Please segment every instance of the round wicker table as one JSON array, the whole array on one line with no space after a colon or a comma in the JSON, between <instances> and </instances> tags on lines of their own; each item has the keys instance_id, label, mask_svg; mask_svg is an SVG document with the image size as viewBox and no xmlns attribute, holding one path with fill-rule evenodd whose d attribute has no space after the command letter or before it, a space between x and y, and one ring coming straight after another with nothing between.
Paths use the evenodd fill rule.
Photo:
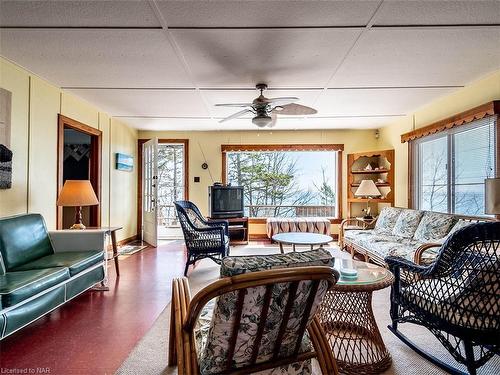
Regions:
<instances>
[{"instance_id":1,"label":"round wicker table","mask_svg":"<svg viewBox=\"0 0 500 375\"><path fill-rule=\"evenodd\" d=\"M335 267L339 272L343 269L356 269L358 274L356 279L351 280L341 276L334 288L328 292L320 307L318 315L329 341L340 371L345 374L359 375L380 373L391 366L391 357L383 341L374 317L372 307L372 292L390 286L394 279L392 273L387 269L368 263L347 259L335 258Z\"/></svg>"}]
</instances>

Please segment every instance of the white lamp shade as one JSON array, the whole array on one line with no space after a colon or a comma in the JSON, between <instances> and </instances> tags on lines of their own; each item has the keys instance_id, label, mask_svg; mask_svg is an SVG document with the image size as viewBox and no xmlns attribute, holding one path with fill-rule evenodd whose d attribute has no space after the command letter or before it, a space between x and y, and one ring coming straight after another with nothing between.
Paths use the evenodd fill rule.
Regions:
<instances>
[{"instance_id":1,"label":"white lamp shade","mask_svg":"<svg viewBox=\"0 0 500 375\"><path fill-rule=\"evenodd\" d=\"M500 178L490 178L485 180L485 213L488 214L500 215Z\"/></svg>"},{"instance_id":2,"label":"white lamp shade","mask_svg":"<svg viewBox=\"0 0 500 375\"><path fill-rule=\"evenodd\" d=\"M356 195L354 196L367 197L374 197L382 195L376 186L373 180L362 180L359 187L358 188L354 194Z\"/></svg>"}]
</instances>

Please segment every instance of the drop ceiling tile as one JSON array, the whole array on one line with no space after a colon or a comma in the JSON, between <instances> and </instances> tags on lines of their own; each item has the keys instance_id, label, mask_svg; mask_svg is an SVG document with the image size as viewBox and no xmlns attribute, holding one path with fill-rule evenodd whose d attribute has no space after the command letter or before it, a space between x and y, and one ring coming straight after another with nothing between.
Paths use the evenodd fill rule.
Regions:
<instances>
[{"instance_id":1,"label":"drop ceiling tile","mask_svg":"<svg viewBox=\"0 0 500 375\"><path fill-rule=\"evenodd\" d=\"M259 1L161 1L157 3L169 27L255 27L312 26L357 26L366 24L377 7L378 3L373 1L266 1Z\"/></svg>"},{"instance_id":2,"label":"drop ceiling tile","mask_svg":"<svg viewBox=\"0 0 500 375\"><path fill-rule=\"evenodd\" d=\"M156 17L147 2L132 0L92 1L56 1L52 0L44 1L8 1L2 0L0 5L1 9L0 16L0 25L5 26L31 27L52 26L60 27L64 26L79 27L156 27L160 25Z\"/></svg>"},{"instance_id":3,"label":"drop ceiling tile","mask_svg":"<svg viewBox=\"0 0 500 375\"><path fill-rule=\"evenodd\" d=\"M138 130L159 131L179 131L202 130L215 130L218 126L216 121L209 119L190 119L168 118L130 118L124 117L119 119Z\"/></svg>"},{"instance_id":4,"label":"drop ceiling tile","mask_svg":"<svg viewBox=\"0 0 500 375\"><path fill-rule=\"evenodd\" d=\"M464 85L500 68L500 27L451 27L437 28L416 28L372 29L363 36L349 55L331 82L329 87L357 87L455 85Z\"/></svg>"},{"instance_id":5,"label":"drop ceiling tile","mask_svg":"<svg viewBox=\"0 0 500 375\"><path fill-rule=\"evenodd\" d=\"M232 114L238 111L238 108L216 107L215 104L220 103L251 103L260 93L256 90L201 90L202 94L205 98L212 116L223 118ZM298 97L300 100L296 103L308 106L312 106L321 91L322 90L266 90L263 95L269 98L284 97Z\"/></svg>"},{"instance_id":6,"label":"drop ceiling tile","mask_svg":"<svg viewBox=\"0 0 500 375\"><path fill-rule=\"evenodd\" d=\"M84 89L71 89L70 91L76 95L100 107L112 116L127 116L174 117L195 117L208 116L208 112L200 95L196 90L148 90L106 89L102 90Z\"/></svg>"},{"instance_id":7,"label":"drop ceiling tile","mask_svg":"<svg viewBox=\"0 0 500 375\"><path fill-rule=\"evenodd\" d=\"M321 95L316 105L318 112L317 116L343 116L356 115L360 116L373 115L402 114L406 114L428 103L437 98L451 93L457 89L449 88L417 88L411 89L408 88L404 89L342 89L328 90Z\"/></svg>"},{"instance_id":8,"label":"drop ceiling tile","mask_svg":"<svg viewBox=\"0 0 500 375\"><path fill-rule=\"evenodd\" d=\"M162 30L122 30L68 29L64 30L44 29L3 29L0 35L1 55L9 59L40 76L54 83L64 87L193 87L166 38Z\"/></svg>"},{"instance_id":9,"label":"drop ceiling tile","mask_svg":"<svg viewBox=\"0 0 500 375\"><path fill-rule=\"evenodd\" d=\"M247 30L173 30L172 32L184 55L197 83L201 87L254 87L257 82L264 82L271 86L283 88L290 87L323 87L333 71L334 67L339 63L361 29L351 28L349 29L260 29Z\"/></svg>"},{"instance_id":10,"label":"drop ceiling tile","mask_svg":"<svg viewBox=\"0 0 500 375\"><path fill-rule=\"evenodd\" d=\"M403 0L405 1L385 1L376 16L374 25L435 25L458 24L500 24L500 1L496 0L484 1L480 0L470 1L437 1L439 0L430 1L426 0L414 1Z\"/></svg>"}]
</instances>

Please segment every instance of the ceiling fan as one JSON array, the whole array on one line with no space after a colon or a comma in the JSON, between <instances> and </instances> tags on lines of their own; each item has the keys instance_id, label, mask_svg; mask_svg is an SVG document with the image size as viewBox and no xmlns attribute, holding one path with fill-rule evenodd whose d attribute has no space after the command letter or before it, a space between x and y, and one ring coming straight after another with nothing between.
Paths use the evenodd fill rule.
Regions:
<instances>
[{"instance_id":1,"label":"ceiling fan","mask_svg":"<svg viewBox=\"0 0 500 375\"><path fill-rule=\"evenodd\" d=\"M263 91L267 89L267 85L262 83L256 84L256 89L260 91L260 95L250 103L239 103L217 104L215 106L243 108L244 109L234 114L219 121L221 123L240 117L248 113L252 113L256 116L252 118L252 123L260 127L273 127L276 123L278 114L285 115L299 115L299 116L316 114L317 112L314 108L294 103L300 99L298 97L291 97L267 98L263 96Z\"/></svg>"}]
</instances>

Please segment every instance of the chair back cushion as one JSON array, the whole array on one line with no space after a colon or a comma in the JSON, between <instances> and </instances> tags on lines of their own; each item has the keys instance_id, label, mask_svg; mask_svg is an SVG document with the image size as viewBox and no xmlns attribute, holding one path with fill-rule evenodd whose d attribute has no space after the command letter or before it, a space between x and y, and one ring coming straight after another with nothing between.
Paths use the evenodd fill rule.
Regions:
<instances>
[{"instance_id":1,"label":"chair back cushion","mask_svg":"<svg viewBox=\"0 0 500 375\"><path fill-rule=\"evenodd\" d=\"M413 237L423 215L423 211L414 210L410 209L403 209L398 217L393 229L392 234L398 237L407 238L411 238Z\"/></svg>"},{"instance_id":2,"label":"chair back cushion","mask_svg":"<svg viewBox=\"0 0 500 375\"><path fill-rule=\"evenodd\" d=\"M384 207L381 211L378 218L374 229L377 233L382 234L392 234L393 229L400 214L402 210L401 208L393 207Z\"/></svg>"},{"instance_id":3,"label":"chair back cushion","mask_svg":"<svg viewBox=\"0 0 500 375\"><path fill-rule=\"evenodd\" d=\"M456 220L452 215L434 212L425 212L417 228L413 237L415 240L426 243L429 242L434 242L438 241L444 237L448 234L452 226L455 224Z\"/></svg>"},{"instance_id":4,"label":"chair back cushion","mask_svg":"<svg viewBox=\"0 0 500 375\"><path fill-rule=\"evenodd\" d=\"M226 370L231 347L230 338L235 322L240 321L232 358L232 368L239 368L252 364L252 355L261 319L265 319L265 327L262 331L255 364L270 361L277 350L277 359L293 355L299 343L299 353L311 350L310 342L301 330L304 321L309 325L320 303L328 290L328 283L325 279L316 283L305 279L296 284L282 283L272 285L269 289L264 286L250 287L245 290L240 318L237 315L240 292L234 291L219 296L216 301L214 311L205 346L201 350L199 362L201 374L217 374ZM232 276L248 272L287 267L312 266L333 266L334 261L328 251L321 249L299 253L224 258L221 269L221 276ZM267 292L271 296L266 315L264 311ZM291 305L287 310L289 298Z\"/></svg>"},{"instance_id":5,"label":"chair back cushion","mask_svg":"<svg viewBox=\"0 0 500 375\"><path fill-rule=\"evenodd\" d=\"M9 271L24 264L54 253L43 218L40 214L27 214L0 219L0 252L5 270L3 271Z\"/></svg>"}]
</instances>

